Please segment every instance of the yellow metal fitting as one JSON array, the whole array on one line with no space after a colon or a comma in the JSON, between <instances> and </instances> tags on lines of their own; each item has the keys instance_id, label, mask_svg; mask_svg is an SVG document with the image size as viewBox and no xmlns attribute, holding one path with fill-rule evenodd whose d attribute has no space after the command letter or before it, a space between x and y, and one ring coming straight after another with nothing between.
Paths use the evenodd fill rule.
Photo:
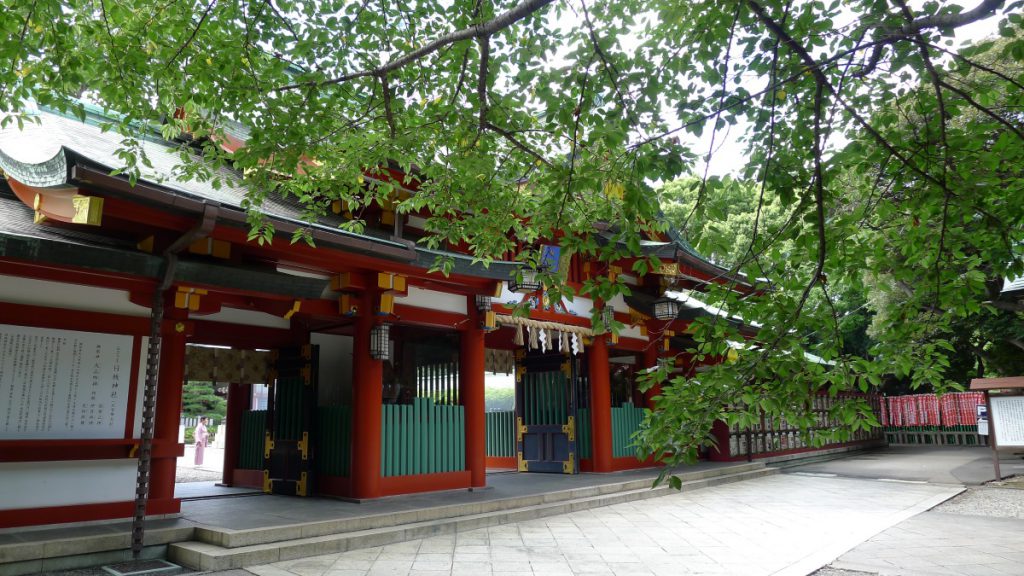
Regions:
<instances>
[{"instance_id":1,"label":"yellow metal fitting","mask_svg":"<svg viewBox=\"0 0 1024 576\"><path fill-rule=\"evenodd\" d=\"M528 472L528 462L523 459L523 453L519 451L517 456L518 466L518 472Z\"/></svg>"},{"instance_id":2,"label":"yellow metal fitting","mask_svg":"<svg viewBox=\"0 0 1024 576\"><path fill-rule=\"evenodd\" d=\"M575 453L570 453L569 459L563 462L563 473L568 474L573 474L575 470Z\"/></svg>"},{"instance_id":3,"label":"yellow metal fitting","mask_svg":"<svg viewBox=\"0 0 1024 576\"><path fill-rule=\"evenodd\" d=\"M265 432L265 446L264 455L265 459L270 459L271 452L274 448L275 444L271 437L269 432Z\"/></svg>"}]
</instances>

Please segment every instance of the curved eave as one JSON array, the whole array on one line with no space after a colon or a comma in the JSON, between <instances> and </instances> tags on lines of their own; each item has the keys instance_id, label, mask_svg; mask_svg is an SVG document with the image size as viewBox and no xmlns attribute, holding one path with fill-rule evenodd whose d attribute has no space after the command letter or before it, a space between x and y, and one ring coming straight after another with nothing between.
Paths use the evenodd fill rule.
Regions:
<instances>
[{"instance_id":1,"label":"curved eave","mask_svg":"<svg viewBox=\"0 0 1024 576\"><path fill-rule=\"evenodd\" d=\"M684 302L680 302L680 310L673 321L681 321L690 322L702 317L716 317L722 319L745 336L752 337L756 334L757 327L747 324L736 318L725 316L719 312L712 311L703 306L694 306L688 305ZM657 298L641 292L636 292L624 298L628 306L634 310L641 313L650 318L654 318L654 302Z\"/></svg>"}]
</instances>

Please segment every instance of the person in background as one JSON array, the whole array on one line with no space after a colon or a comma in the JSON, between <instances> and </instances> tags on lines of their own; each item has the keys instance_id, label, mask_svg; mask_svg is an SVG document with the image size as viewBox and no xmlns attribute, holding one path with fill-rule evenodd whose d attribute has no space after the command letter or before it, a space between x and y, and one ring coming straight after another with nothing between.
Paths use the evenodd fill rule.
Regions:
<instances>
[{"instance_id":1,"label":"person in background","mask_svg":"<svg viewBox=\"0 0 1024 576\"><path fill-rule=\"evenodd\" d=\"M204 450L208 442L209 436L206 424L208 419L204 416L200 418L199 422L194 431L195 449L195 456L194 465L197 467L203 464Z\"/></svg>"}]
</instances>

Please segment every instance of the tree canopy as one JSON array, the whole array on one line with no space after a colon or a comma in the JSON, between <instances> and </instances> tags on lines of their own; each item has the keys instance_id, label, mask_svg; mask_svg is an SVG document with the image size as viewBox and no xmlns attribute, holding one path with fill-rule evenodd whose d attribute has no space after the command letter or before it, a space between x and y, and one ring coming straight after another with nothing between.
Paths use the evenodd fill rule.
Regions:
<instances>
[{"instance_id":1,"label":"tree canopy","mask_svg":"<svg viewBox=\"0 0 1024 576\"><path fill-rule=\"evenodd\" d=\"M810 394L866 388L890 372L940 386L948 383L946 350L958 319L992 310L998 280L1021 273L1024 76L1021 1L982 0L966 7L952 2L741 0L735 2L490 0L419 1L271 0L5 0L0 41L0 109L12 123L26 101L81 112L80 97L122 113L127 174L136 178L147 162L134 142L141 127L159 125L168 138L187 130L207 143L202 161L183 146L184 170L197 179L211 178L210 166L230 163L249 184L255 237L271 237L258 209L266 194L295 195L313 220L338 198L357 208L390 193L390 185L364 186L363 171L393 161L422 180L419 193L397 204L398 211L430 208L428 245L463 240L483 260L561 230L565 248L604 261L639 251L641 235L664 228L654 184L693 174L696 205L714 214L720 189L710 185L705 161L716 153L727 131L741 132L748 152L738 174L757 191L757 217L734 269L764 281L762 296L741 301L727 289L712 289L706 298L761 328L755 346L744 347L736 363L666 387L663 418L651 420L646 449L669 448L671 462L692 456L714 418L744 421L760 410L777 411L797 423ZM844 353L832 286L858 282L862 270L874 270L886 285L916 287L893 303L879 329L888 335L871 362ZM697 321L698 355L721 355L738 336L721 320ZM956 29L985 20L1006 39L959 50L951 40ZM227 136L229 119L248 126L248 145L231 155L214 144ZM856 427L873 422L865 404L839 406L835 415ZM611 222L620 242L601 243L590 233L594 221ZM604 281L583 287L590 296L606 299L625 288ZM807 347L838 365L831 370L801 360ZM787 216L776 232L768 213L774 209ZM568 289L553 283L555 296Z\"/></svg>"}]
</instances>

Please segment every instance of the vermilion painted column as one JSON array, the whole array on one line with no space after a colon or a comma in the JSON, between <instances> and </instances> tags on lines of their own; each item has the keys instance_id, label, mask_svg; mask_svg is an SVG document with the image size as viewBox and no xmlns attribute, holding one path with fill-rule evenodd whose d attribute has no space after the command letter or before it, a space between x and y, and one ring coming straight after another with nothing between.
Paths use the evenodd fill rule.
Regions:
<instances>
[{"instance_id":1,"label":"vermilion painted column","mask_svg":"<svg viewBox=\"0 0 1024 576\"><path fill-rule=\"evenodd\" d=\"M169 302L166 308L162 330L158 385L155 410L154 453L163 455L153 457L151 465L149 498L151 503L148 513L166 513L167 507L178 508L173 502L177 458L164 451L169 447L176 446L173 455L183 451L184 446L178 442L184 376L187 333L187 312L173 308L173 302Z\"/></svg>"},{"instance_id":2,"label":"vermilion painted column","mask_svg":"<svg viewBox=\"0 0 1024 576\"><path fill-rule=\"evenodd\" d=\"M376 498L381 496L381 460L382 386L383 366L382 361L371 358L370 353L371 329L375 325L376 291L366 290L361 299L355 326L356 331L353 346L353 440L351 469L353 498Z\"/></svg>"},{"instance_id":3,"label":"vermilion painted column","mask_svg":"<svg viewBox=\"0 0 1024 576\"><path fill-rule=\"evenodd\" d=\"M649 343L648 347L644 350L643 359L643 369L647 369L657 365L662 344L660 340L656 340ZM653 397L661 394L661 384L657 384L649 389L644 393L645 408L654 409Z\"/></svg>"},{"instance_id":4,"label":"vermilion painted column","mask_svg":"<svg viewBox=\"0 0 1024 576\"><path fill-rule=\"evenodd\" d=\"M465 418L465 446L466 464L471 476L471 488L481 488L486 486L486 435L485 412L485 333L481 328L474 295L467 298L467 309L470 327L460 334L460 390Z\"/></svg>"},{"instance_id":5,"label":"vermilion painted column","mask_svg":"<svg viewBox=\"0 0 1024 576\"><path fill-rule=\"evenodd\" d=\"M234 485L234 473L237 466L241 437L240 429L243 411L247 408L251 397L251 385L232 383L228 385L226 420L217 434L226 433L224 447L225 445L222 480L223 484L230 486Z\"/></svg>"},{"instance_id":6,"label":"vermilion painted column","mask_svg":"<svg viewBox=\"0 0 1024 576\"><path fill-rule=\"evenodd\" d=\"M612 472L611 394L610 389L610 370L606 335L595 335L588 352L588 369L590 385L590 402L592 437L592 454L593 468L595 472Z\"/></svg>"}]
</instances>

